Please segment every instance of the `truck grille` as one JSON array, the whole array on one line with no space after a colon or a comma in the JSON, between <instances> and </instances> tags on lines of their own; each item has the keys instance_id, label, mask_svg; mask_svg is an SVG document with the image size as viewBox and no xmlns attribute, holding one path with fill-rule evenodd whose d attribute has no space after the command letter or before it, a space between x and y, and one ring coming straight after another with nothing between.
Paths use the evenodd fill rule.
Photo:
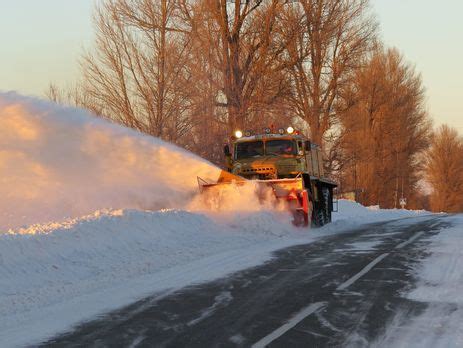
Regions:
<instances>
[{"instance_id":1,"label":"truck grille","mask_svg":"<svg viewBox=\"0 0 463 348\"><path fill-rule=\"evenodd\" d=\"M269 173L273 173L275 172L275 168L271 167L260 167L262 168L257 168L243 169L242 172L243 173L249 174L254 173L259 174L257 173L262 173L266 172Z\"/></svg>"}]
</instances>

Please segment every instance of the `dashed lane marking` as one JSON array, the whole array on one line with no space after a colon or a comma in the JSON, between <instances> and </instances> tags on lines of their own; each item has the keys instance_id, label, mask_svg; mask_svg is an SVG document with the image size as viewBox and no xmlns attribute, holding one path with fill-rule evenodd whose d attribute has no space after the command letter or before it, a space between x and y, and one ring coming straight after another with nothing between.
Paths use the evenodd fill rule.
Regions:
<instances>
[{"instance_id":1,"label":"dashed lane marking","mask_svg":"<svg viewBox=\"0 0 463 348\"><path fill-rule=\"evenodd\" d=\"M272 342L283 335L294 327L308 316L319 310L321 308L325 306L326 302L316 302L303 309L285 324L269 334L251 346L255 348L265 347ZM359 272L337 287L336 290L341 291L346 289L366 274L376 265L389 255L391 253L383 253L372 261ZM419 232L407 240L397 245L394 249L400 249L411 243L423 235L425 232Z\"/></svg>"},{"instance_id":2,"label":"dashed lane marking","mask_svg":"<svg viewBox=\"0 0 463 348\"><path fill-rule=\"evenodd\" d=\"M312 314L317 311L324 306L325 306L325 302L316 302L303 309L295 315L295 316L288 320L288 322L266 336L254 344L253 343L252 348L258 348L265 347L272 342L293 328L308 316Z\"/></svg>"},{"instance_id":3,"label":"dashed lane marking","mask_svg":"<svg viewBox=\"0 0 463 348\"><path fill-rule=\"evenodd\" d=\"M399 244L394 248L396 249L400 249L416 240L416 239L420 237L425 233L423 232L419 232L407 240Z\"/></svg>"},{"instance_id":4,"label":"dashed lane marking","mask_svg":"<svg viewBox=\"0 0 463 348\"><path fill-rule=\"evenodd\" d=\"M347 288L353 284L359 279L366 274L377 264L390 254L388 253L384 253L379 256L372 261L365 267L359 272L337 287L336 290L343 290Z\"/></svg>"}]
</instances>

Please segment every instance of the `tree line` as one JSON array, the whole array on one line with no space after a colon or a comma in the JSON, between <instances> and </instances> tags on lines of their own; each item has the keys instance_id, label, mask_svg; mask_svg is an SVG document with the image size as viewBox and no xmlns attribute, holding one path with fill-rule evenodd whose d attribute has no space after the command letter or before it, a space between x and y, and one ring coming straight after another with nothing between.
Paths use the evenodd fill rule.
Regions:
<instances>
[{"instance_id":1,"label":"tree line","mask_svg":"<svg viewBox=\"0 0 463 348\"><path fill-rule=\"evenodd\" d=\"M384 47L379 37L377 23L368 0L101 0L94 11L95 43L82 54L80 62L82 77L74 87L63 89L51 84L47 96L54 101L76 105L113 121L182 146L218 164L223 162L222 143L236 129L260 129L270 125L283 126L291 124L324 148L327 173L340 183L340 190L358 192L357 199L364 204L377 204L383 207L397 207L401 196L407 197L410 207L427 206L428 200L422 196L420 186L424 177L434 188L437 182L430 174L432 153L432 128L425 104L425 93L421 77L396 49ZM432 195L431 202L441 198Z\"/></svg>"}]
</instances>

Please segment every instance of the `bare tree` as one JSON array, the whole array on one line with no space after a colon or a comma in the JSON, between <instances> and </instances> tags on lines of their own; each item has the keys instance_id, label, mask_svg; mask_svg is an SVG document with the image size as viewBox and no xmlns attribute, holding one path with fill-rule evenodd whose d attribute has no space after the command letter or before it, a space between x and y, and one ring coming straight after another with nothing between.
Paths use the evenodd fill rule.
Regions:
<instances>
[{"instance_id":1,"label":"bare tree","mask_svg":"<svg viewBox=\"0 0 463 348\"><path fill-rule=\"evenodd\" d=\"M433 138L431 147L426 156L426 179L433 189L430 197L431 207L434 211L457 212L463 211L463 140L456 130L446 125L442 125L437 131Z\"/></svg>"},{"instance_id":2,"label":"bare tree","mask_svg":"<svg viewBox=\"0 0 463 348\"><path fill-rule=\"evenodd\" d=\"M44 92L45 96L50 100L56 103L69 106L73 106L85 109L98 116L102 116L102 112L101 108L86 92L82 87L81 83L77 82L77 83L70 85L65 86L67 87L61 87L54 83L50 83L48 87Z\"/></svg>"},{"instance_id":3,"label":"bare tree","mask_svg":"<svg viewBox=\"0 0 463 348\"><path fill-rule=\"evenodd\" d=\"M293 78L294 92L292 99L292 104L295 114L307 123L310 129L311 139L318 144L322 144L323 137L335 122L336 108L336 102L341 90L350 83L350 78L357 68L361 66L362 59L369 50L375 38L376 32L376 25L369 11L369 0L299 0L288 14L288 20L297 24L301 27L296 38L288 48L288 53L291 62L289 70Z\"/></svg>"},{"instance_id":4,"label":"bare tree","mask_svg":"<svg viewBox=\"0 0 463 348\"><path fill-rule=\"evenodd\" d=\"M192 40L197 47L195 59L207 72L208 83L215 91L214 99L215 106L226 109L226 113L216 112L218 119L226 128L229 133L236 128L243 128L256 125L270 118L261 115L269 110L269 105L283 104L283 97L288 95L289 91L288 79L283 72L285 62L282 59L289 35L283 36L281 31L288 28L283 27L279 17L284 9L286 1L276 0L237 0L233 2L225 0L203 0L192 5L186 1L182 1L185 17L190 23Z\"/></svg>"},{"instance_id":5,"label":"bare tree","mask_svg":"<svg viewBox=\"0 0 463 348\"><path fill-rule=\"evenodd\" d=\"M176 1L170 0L151 1L147 0L104 0L97 9L95 17L96 33L96 42L94 51L86 53L81 63L84 74L84 89L101 107L103 114L118 122L146 133L179 143L190 128L188 116L188 89L184 87L189 83L185 67L188 54L188 44L181 30L176 27Z\"/></svg>"},{"instance_id":6,"label":"bare tree","mask_svg":"<svg viewBox=\"0 0 463 348\"><path fill-rule=\"evenodd\" d=\"M410 65L405 62L397 50L378 48L371 57L368 63L355 74L354 83L344 96L344 102L350 106L345 107L345 111L339 114L342 130L339 146L342 155L339 168L340 178L345 190L363 190L362 204L378 204L385 207L397 207L399 198L404 194L411 202L417 195L421 166L420 156L429 145L430 129L430 122L425 110L424 95L421 78Z\"/></svg>"}]
</instances>

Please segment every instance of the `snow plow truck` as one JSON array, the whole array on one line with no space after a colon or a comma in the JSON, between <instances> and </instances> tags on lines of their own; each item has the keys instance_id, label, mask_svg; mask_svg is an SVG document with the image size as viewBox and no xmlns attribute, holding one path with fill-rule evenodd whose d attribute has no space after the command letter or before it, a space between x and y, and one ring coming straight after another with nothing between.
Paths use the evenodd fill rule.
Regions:
<instances>
[{"instance_id":1,"label":"snow plow truck","mask_svg":"<svg viewBox=\"0 0 463 348\"><path fill-rule=\"evenodd\" d=\"M277 129L265 128L261 134L256 134L250 131L237 131L224 146L224 152L226 163L226 170L222 171L217 182L208 182L198 177L198 182L201 194L215 197L223 190L231 185L240 186L252 184L259 199L269 199L264 197L264 192L271 190L276 202L283 202L293 215L293 224L300 227L311 225L320 227L331 221L332 212L334 207L333 192L337 184L324 175L321 148L291 127Z\"/></svg>"}]
</instances>

